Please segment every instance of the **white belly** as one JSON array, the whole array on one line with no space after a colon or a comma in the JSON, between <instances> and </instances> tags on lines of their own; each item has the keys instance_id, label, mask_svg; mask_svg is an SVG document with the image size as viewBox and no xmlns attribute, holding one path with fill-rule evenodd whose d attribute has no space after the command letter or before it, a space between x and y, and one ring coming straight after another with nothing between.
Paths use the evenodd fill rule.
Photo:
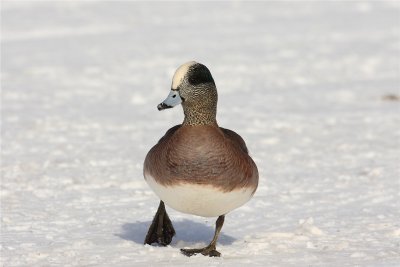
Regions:
<instances>
[{"instance_id":1,"label":"white belly","mask_svg":"<svg viewBox=\"0 0 400 267\"><path fill-rule=\"evenodd\" d=\"M206 217L216 217L227 213L241 206L249 200L251 199L253 190L249 188L243 188L229 192L223 192L211 186L183 184L181 184L174 186L164 186L156 182L153 177L145 173L145 177L147 182L152 189L165 204L178 211L185 213Z\"/></svg>"}]
</instances>

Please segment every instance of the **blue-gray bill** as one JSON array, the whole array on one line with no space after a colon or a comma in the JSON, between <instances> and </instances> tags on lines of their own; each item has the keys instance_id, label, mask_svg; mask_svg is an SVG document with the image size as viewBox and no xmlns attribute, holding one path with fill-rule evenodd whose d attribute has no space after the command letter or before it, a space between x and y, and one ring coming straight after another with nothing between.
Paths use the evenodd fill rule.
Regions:
<instances>
[{"instance_id":1,"label":"blue-gray bill","mask_svg":"<svg viewBox=\"0 0 400 267\"><path fill-rule=\"evenodd\" d=\"M182 100L180 96L179 91L175 90L171 90L171 91L165 100L157 106L157 107L159 111L162 110L174 107L175 106L182 103Z\"/></svg>"}]
</instances>

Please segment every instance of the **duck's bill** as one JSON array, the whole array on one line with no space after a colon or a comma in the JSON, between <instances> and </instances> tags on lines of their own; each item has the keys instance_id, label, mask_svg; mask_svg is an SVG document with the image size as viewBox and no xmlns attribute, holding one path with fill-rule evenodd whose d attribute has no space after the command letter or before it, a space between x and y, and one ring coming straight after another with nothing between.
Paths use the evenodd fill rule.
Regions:
<instances>
[{"instance_id":1,"label":"duck's bill","mask_svg":"<svg viewBox=\"0 0 400 267\"><path fill-rule=\"evenodd\" d=\"M166 109L171 108L177 105L182 103L182 100L180 96L178 91L174 90L171 90L171 91L167 98L161 103L157 106L157 107L159 111Z\"/></svg>"},{"instance_id":2,"label":"duck's bill","mask_svg":"<svg viewBox=\"0 0 400 267\"><path fill-rule=\"evenodd\" d=\"M172 106L167 105L164 103L160 103L159 105L158 103L157 109L160 111L165 109L172 108Z\"/></svg>"}]
</instances>

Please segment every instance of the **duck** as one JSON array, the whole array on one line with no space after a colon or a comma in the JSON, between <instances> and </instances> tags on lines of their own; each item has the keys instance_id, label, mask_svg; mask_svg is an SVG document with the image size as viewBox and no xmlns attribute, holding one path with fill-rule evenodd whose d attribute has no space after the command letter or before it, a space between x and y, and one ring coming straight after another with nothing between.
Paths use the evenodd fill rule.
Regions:
<instances>
[{"instance_id":1,"label":"duck","mask_svg":"<svg viewBox=\"0 0 400 267\"><path fill-rule=\"evenodd\" d=\"M251 199L256 191L258 185L259 175L257 167L250 155L245 142L241 136L233 131L219 126L216 119L218 95L216 85L209 69L204 65L193 60L178 67L173 77L170 93L164 101L157 106L159 111L175 107L180 104L183 108L184 118L182 123L169 129L161 139L150 150L146 156L143 169L144 179L160 200L158 208L146 235L144 244L150 244L156 243L162 246L168 246L176 233L170 218L166 211L166 206L183 213L206 217L217 217L214 236L208 246L201 248L182 248L181 252L187 256L199 254L218 258L221 254L216 248L218 238L225 220L225 215L243 205Z\"/></svg>"}]
</instances>

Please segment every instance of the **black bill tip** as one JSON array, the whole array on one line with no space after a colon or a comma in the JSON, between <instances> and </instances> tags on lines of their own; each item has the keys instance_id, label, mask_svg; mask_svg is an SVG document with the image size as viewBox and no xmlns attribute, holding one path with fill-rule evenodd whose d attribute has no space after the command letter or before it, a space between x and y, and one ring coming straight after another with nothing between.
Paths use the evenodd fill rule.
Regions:
<instances>
[{"instance_id":1,"label":"black bill tip","mask_svg":"<svg viewBox=\"0 0 400 267\"><path fill-rule=\"evenodd\" d=\"M163 102L164 103L160 103L157 107L158 110L160 111L166 109L171 108L173 107L166 104Z\"/></svg>"}]
</instances>

